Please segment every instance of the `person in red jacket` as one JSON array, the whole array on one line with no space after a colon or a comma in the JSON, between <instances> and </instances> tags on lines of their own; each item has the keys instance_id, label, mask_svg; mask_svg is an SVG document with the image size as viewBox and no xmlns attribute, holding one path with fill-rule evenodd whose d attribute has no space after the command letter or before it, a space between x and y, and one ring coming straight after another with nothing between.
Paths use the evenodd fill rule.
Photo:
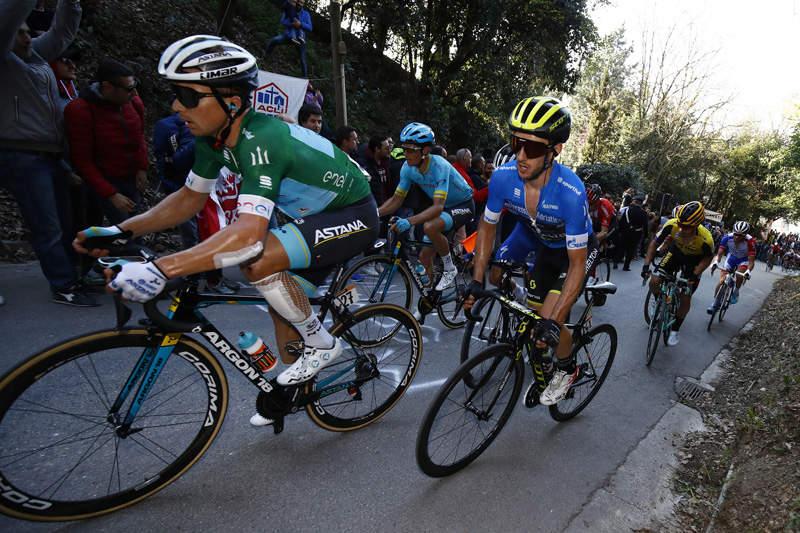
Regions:
<instances>
[{"instance_id":1,"label":"person in red jacket","mask_svg":"<svg viewBox=\"0 0 800 533\"><path fill-rule=\"evenodd\" d=\"M102 59L97 69L97 81L81 90L78 96L67 105L64 110L72 163L78 174L88 182L100 208L113 225L139 213L140 193L145 190L148 156L145 141L145 125L144 106L136 91L137 83L130 68L114 59Z\"/></svg>"}]
</instances>

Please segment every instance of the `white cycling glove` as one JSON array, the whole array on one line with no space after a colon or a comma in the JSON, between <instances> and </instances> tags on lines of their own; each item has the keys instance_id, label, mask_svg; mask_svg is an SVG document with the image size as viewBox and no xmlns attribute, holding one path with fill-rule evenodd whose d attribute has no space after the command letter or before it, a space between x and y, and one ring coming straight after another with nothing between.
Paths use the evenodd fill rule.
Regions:
<instances>
[{"instance_id":1,"label":"white cycling glove","mask_svg":"<svg viewBox=\"0 0 800 533\"><path fill-rule=\"evenodd\" d=\"M747 280L751 279L751 270L746 270L744 274L745 279Z\"/></svg>"},{"instance_id":2,"label":"white cycling glove","mask_svg":"<svg viewBox=\"0 0 800 533\"><path fill-rule=\"evenodd\" d=\"M712 270L718 268L719 268L718 262L714 260L710 266Z\"/></svg>"},{"instance_id":3,"label":"white cycling glove","mask_svg":"<svg viewBox=\"0 0 800 533\"><path fill-rule=\"evenodd\" d=\"M125 262L124 265L121 261L114 264L122 264L122 268L117 274L114 280L109 283L109 287L115 291L120 291L125 299L137 302L146 302L156 297L163 290L168 279L153 262Z\"/></svg>"}]
</instances>

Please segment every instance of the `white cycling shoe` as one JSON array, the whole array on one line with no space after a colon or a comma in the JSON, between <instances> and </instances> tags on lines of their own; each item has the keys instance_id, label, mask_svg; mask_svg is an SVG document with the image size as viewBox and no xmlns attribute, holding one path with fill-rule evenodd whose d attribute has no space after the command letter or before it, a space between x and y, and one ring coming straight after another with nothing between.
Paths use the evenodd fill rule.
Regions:
<instances>
[{"instance_id":1,"label":"white cycling shoe","mask_svg":"<svg viewBox=\"0 0 800 533\"><path fill-rule=\"evenodd\" d=\"M294 385L308 380L315 376L324 368L341 355L342 351L341 341L335 337L335 345L331 348L325 349L305 346L303 355L291 366L280 374L277 378L277 383L284 386Z\"/></svg>"},{"instance_id":2,"label":"white cycling shoe","mask_svg":"<svg viewBox=\"0 0 800 533\"><path fill-rule=\"evenodd\" d=\"M259 427L271 425L273 424L275 420L270 418L266 418L257 413L252 416L249 422L252 426Z\"/></svg>"},{"instance_id":3,"label":"white cycling shoe","mask_svg":"<svg viewBox=\"0 0 800 533\"><path fill-rule=\"evenodd\" d=\"M444 270L440 279L435 289L437 291L442 291L450 287L455 279L458 273L459 272L455 269L451 270Z\"/></svg>"},{"instance_id":4,"label":"white cycling shoe","mask_svg":"<svg viewBox=\"0 0 800 533\"><path fill-rule=\"evenodd\" d=\"M679 342L679 334L677 331L671 330L669 336L667 340L667 345L672 346L677 345Z\"/></svg>"}]
</instances>

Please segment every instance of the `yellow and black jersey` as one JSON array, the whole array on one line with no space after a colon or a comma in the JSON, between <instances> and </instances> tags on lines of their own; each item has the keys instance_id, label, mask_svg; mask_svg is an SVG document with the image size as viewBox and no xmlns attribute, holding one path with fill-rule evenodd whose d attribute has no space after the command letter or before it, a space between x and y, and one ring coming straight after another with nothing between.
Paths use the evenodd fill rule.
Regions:
<instances>
[{"instance_id":1,"label":"yellow and black jersey","mask_svg":"<svg viewBox=\"0 0 800 533\"><path fill-rule=\"evenodd\" d=\"M710 232L703 226L698 226L696 235L691 239L687 241L683 240L680 236L680 230L677 223L677 218L668 221L664 225L656 238L659 245L669 238L679 251L686 255L690 255L709 256L713 254L714 246L714 241Z\"/></svg>"}]
</instances>

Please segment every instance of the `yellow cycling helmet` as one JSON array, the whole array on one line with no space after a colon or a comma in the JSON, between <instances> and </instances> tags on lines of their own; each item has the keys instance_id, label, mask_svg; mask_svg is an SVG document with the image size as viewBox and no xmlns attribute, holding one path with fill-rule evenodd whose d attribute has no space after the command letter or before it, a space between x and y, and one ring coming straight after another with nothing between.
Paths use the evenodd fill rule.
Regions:
<instances>
[{"instance_id":1,"label":"yellow cycling helmet","mask_svg":"<svg viewBox=\"0 0 800 533\"><path fill-rule=\"evenodd\" d=\"M699 202L693 201L684 205L678 210L677 217L679 223L684 225L693 226L698 226L705 220L705 211L703 205Z\"/></svg>"},{"instance_id":2,"label":"yellow cycling helmet","mask_svg":"<svg viewBox=\"0 0 800 533\"><path fill-rule=\"evenodd\" d=\"M511 114L508 121L511 130L532 134L548 140L553 145L566 142L570 136L571 116L569 109L555 98L544 96L528 97L518 103Z\"/></svg>"}]
</instances>

